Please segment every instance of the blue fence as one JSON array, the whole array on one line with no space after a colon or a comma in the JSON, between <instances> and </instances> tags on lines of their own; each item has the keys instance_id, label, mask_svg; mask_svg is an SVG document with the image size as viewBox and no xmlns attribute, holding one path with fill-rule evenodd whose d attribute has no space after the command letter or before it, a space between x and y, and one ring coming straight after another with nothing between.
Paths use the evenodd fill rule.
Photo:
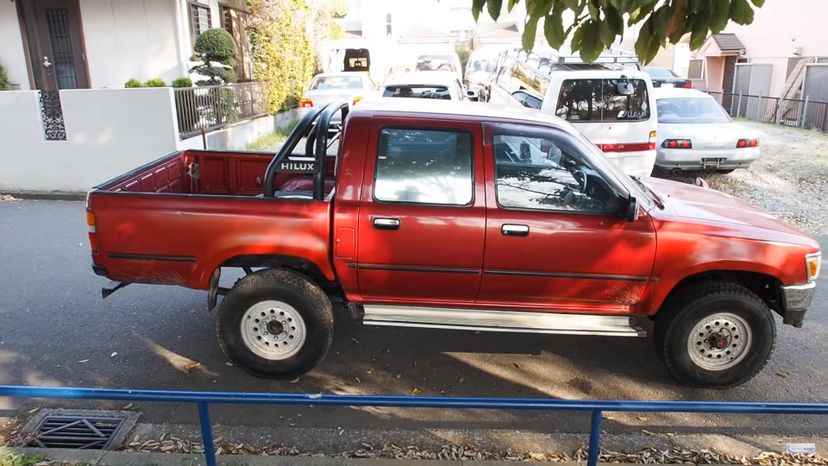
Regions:
<instances>
[{"instance_id":1,"label":"blue fence","mask_svg":"<svg viewBox=\"0 0 828 466\"><path fill-rule=\"evenodd\" d=\"M591 413L591 422L588 455L588 466L597 465L600 447L602 412L664 412L750 414L797 414L820 415L828 414L828 403L715 402L685 401L582 400L537 399L527 398L439 397L384 396L316 394L213 392L149 390L36 387L0 385L0 397L77 399L191 403L197 404L206 463L210 466L217 465L209 412L209 404L253 404L358 407L386 407L517 410L584 411Z\"/></svg>"}]
</instances>

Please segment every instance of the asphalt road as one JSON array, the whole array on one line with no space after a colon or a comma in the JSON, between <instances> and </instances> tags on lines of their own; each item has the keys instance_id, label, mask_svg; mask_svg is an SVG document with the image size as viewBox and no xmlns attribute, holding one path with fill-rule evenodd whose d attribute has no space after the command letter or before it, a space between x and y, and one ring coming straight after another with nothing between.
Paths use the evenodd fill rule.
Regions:
<instances>
[{"instance_id":1,"label":"asphalt road","mask_svg":"<svg viewBox=\"0 0 828 466\"><path fill-rule=\"evenodd\" d=\"M497 334L430 330L363 327L339 315L333 346L325 362L296 382L259 380L228 364L215 338L215 315L206 313L206 293L173 287L132 285L101 301L100 289L106 280L91 273L83 203L67 201L0 201L0 384L133 388L332 393L544 397L584 399L735 400L825 402L828 398L828 274L822 273L815 300L802 330L779 324L777 349L765 370L747 385L724 391L686 389L676 384L656 357L650 339ZM266 408L215 407L213 419L226 426L274 427L377 432L403 430L415 438L433 436L439 430L547 432L586 432L589 417L581 413L454 411L399 409L295 408ZM828 419L808 416L778 418L764 417L677 414L669 415L613 415L604 428L613 432L668 431L689 434L773 435L777 433L822 437L828 430ZM142 405L142 422L178 424L194 422L194 409L182 405ZM34 404L0 399L0 416L11 416ZM828 237L821 237L822 250L828 249Z\"/></svg>"}]
</instances>

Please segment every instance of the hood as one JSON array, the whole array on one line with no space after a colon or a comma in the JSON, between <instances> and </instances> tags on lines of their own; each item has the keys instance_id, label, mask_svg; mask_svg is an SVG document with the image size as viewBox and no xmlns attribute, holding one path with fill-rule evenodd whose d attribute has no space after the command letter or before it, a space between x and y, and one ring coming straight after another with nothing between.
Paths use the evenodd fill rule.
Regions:
<instances>
[{"instance_id":1,"label":"hood","mask_svg":"<svg viewBox=\"0 0 828 466\"><path fill-rule=\"evenodd\" d=\"M737 231L739 236L768 241L777 241L818 247L818 243L809 236L763 210L752 206L732 196L715 190L679 182L653 178L643 180L664 202L665 210L654 208L652 212L654 218L667 221L685 221L704 224L722 230Z\"/></svg>"}]
</instances>

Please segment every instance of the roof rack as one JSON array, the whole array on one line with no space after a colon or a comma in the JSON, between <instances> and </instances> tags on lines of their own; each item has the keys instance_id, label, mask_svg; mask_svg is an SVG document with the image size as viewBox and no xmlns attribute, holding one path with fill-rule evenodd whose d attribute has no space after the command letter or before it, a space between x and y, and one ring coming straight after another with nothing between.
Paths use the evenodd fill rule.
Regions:
<instances>
[{"instance_id":1,"label":"roof rack","mask_svg":"<svg viewBox=\"0 0 828 466\"><path fill-rule=\"evenodd\" d=\"M533 67L541 73L543 68L548 68L548 72L559 70L580 70L600 68L618 70L625 68L631 68L640 69L640 63L637 56L633 53L619 48L615 48L602 52L594 62L586 64L579 55L568 53L553 49L547 49L543 51L534 51L528 52L520 47L504 51L504 57L509 57Z\"/></svg>"}]
</instances>

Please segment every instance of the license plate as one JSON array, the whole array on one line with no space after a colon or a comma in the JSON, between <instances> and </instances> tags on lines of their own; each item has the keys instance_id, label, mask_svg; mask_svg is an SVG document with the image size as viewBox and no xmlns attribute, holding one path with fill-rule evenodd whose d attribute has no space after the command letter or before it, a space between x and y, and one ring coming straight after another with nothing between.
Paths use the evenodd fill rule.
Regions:
<instances>
[{"instance_id":1,"label":"license plate","mask_svg":"<svg viewBox=\"0 0 828 466\"><path fill-rule=\"evenodd\" d=\"M720 158L703 158L702 157L701 162L703 166L718 166L723 163L727 161L727 158L722 157Z\"/></svg>"}]
</instances>

